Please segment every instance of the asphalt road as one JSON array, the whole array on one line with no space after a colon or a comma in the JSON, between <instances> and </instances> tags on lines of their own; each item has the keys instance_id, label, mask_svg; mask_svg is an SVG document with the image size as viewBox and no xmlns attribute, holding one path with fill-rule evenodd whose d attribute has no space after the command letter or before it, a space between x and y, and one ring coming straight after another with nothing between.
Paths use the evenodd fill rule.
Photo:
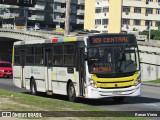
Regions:
<instances>
[{"instance_id":1,"label":"asphalt road","mask_svg":"<svg viewBox=\"0 0 160 120\"><path fill-rule=\"evenodd\" d=\"M114 111L149 111L153 112L154 111L159 111L160 113L160 87L150 86L142 85L142 95L138 97L127 97L124 101L123 103L119 103L119 104L114 102L111 98L96 100L84 99L80 99L79 98L78 103L86 104L94 106L103 108L107 110ZM4 89L17 92L22 92L26 93L28 91L21 89L20 89L14 86L13 83L12 79L0 79L0 89ZM66 100L66 101L68 100L66 96L54 95L56 96L51 96L51 98ZM44 94L43 94L40 96L49 97Z\"/></svg>"},{"instance_id":2,"label":"asphalt road","mask_svg":"<svg viewBox=\"0 0 160 120\"><path fill-rule=\"evenodd\" d=\"M11 90L9 91L20 92L28 92L25 90L21 89L14 86L13 81L12 79L2 78L0 78L0 89Z\"/></svg>"}]
</instances>

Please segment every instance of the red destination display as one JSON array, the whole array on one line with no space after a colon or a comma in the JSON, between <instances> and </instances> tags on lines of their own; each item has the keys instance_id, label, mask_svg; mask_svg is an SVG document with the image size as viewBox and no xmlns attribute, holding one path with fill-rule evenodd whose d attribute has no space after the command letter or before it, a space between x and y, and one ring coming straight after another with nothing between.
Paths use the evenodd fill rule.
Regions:
<instances>
[{"instance_id":1,"label":"red destination display","mask_svg":"<svg viewBox=\"0 0 160 120\"><path fill-rule=\"evenodd\" d=\"M101 44L101 45L105 44L109 44L107 45L112 44L112 45L115 44L124 44L133 45L137 45L137 41L135 35L131 34L102 34L104 35L99 35L89 36L88 43L89 47L91 44L91 46L93 45L97 45Z\"/></svg>"},{"instance_id":2,"label":"red destination display","mask_svg":"<svg viewBox=\"0 0 160 120\"><path fill-rule=\"evenodd\" d=\"M93 42L90 44L94 44L105 43L128 43L128 37L108 37L106 38L94 38L90 41Z\"/></svg>"}]
</instances>

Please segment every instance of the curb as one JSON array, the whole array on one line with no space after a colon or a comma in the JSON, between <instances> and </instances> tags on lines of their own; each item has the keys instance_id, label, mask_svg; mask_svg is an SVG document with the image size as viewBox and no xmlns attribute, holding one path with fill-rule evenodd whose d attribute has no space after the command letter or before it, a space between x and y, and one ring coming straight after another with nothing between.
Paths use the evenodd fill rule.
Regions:
<instances>
[{"instance_id":1,"label":"curb","mask_svg":"<svg viewBox=\"0 0 160 120\"><path fill-rule=\"evenodd\" d=\"M147 83L142 83L142 85L149 86L160 87L160 84Z\"/></svg>"}]
</instances>

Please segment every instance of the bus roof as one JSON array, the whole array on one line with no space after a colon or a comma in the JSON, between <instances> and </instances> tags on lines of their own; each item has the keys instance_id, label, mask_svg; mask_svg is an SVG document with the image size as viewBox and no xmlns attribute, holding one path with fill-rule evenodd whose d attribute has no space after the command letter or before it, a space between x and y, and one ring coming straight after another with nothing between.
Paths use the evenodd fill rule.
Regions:
<instances>
[{"instance_id":1,"label":"bus roof","mask_svg":"<svg viewBox=\"0 0 160 120\"><path fill-rule=\"evenodd\" d=\"M15 45L20 45L31 44L35 44L50 43L55 43L68 42L79 41L83 41L87 38L101 37L106 36L104 37L119 36L135 36L132 34L120 34L116 33L108 34L104 33L102 34L88 34L77 36L79 35L75 36L70 36L66 37L60 36L52 36L48 38L50 39L41 39L37 40L33 39L35 40L22 41L18 41L13 44Z\"/></svg>"},{"instance_id":2,"label":"bus roof","mask_svg":"<svg viewBox=\"0 0 160 120\"><path fill-rule=\"evenodd\" d=\"M66 42L79 41L83 41L84 39L84 37L80 36L72 36L70 37L55 37L48 39L33 40L23 41L19 41L14 43L14 45L20 45L31 44L35 44L50 43L55 43Z\"/></svg>"}]
</instances>

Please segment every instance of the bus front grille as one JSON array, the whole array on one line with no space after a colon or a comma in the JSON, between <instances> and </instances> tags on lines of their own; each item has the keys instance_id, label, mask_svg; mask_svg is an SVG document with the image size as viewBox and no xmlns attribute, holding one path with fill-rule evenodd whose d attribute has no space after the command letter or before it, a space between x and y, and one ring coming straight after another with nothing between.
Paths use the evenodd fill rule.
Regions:
<instances>
[{"instance_id":1,"label":"bus front grille","mask_svg":"<svg viewBox=\"0 0 160 120\"><path fill-rule=\"evenodd\" d=\"M97 82L97 86L98 88L107 89L113 89L122 88L126 88L130 87L134 85L134 79L130 80L120 81L103 81L105 82L101 81L102 82L98 81Z\"/></svg>"}]
</instances>

